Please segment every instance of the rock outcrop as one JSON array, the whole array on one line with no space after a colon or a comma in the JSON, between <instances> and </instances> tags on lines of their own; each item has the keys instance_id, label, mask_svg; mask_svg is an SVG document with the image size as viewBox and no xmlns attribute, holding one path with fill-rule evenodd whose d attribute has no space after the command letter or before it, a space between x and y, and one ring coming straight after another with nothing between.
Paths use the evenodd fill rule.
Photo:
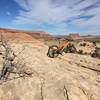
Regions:
<instances>
[{"instance_id":1,"label":"rock outcrop","mask_svg":"<svg viewBox=\"0 0 100 100\"><path fill-rule=\"evenodd\" d=\"M14 34L12 37L17 40L18 39L25 41L22 43L16 43L16 41L14 41L10 44L12 49L15 53L17 56L14 62L15 64L17 61L17 65L15 70L14 71L22 72L21 74L15 73L10 73L10 75L7 80L4 81L0 80L0 100L100 100L100 60L96 58L93 58L88 55L84 55L74 54L68 53L53 59L48 57L47 56L46 54L48 50L48 46L44 43L33 38L23 33L19 35L16 33L9 33L6 35L9 36L8 34ZM2 69L2 62L3 60L2 55L0 55L0 69ZM31 42L32 40L32 43L28 43Z\"/></svg>"},{"instance_id":2,"label":"rock outcrop","mask_svg":"<svg viewBox=\"0 0 100 100\"><path fill-rule=\"evenodd\" d=\"M39 42L34 41L34 44L13 44L15 47L13 49L16 53L20 51L23 47L24 46L25 48L21 54L20 54L16 60L22 61L21 62L22 65L23 61L26 62L26 66L24 66L26 69L26 73L32 73L31 75L27 75L20 77L16 74L11 74L8 80L3 82L1 80L0 85L0 100L99 100L100 98L100 60L95 58L92 58L89 56L74 54L65 54L64 56L60 56L57 58L52 59L47 57L46 55L48 48L47 46L42 43L38 41Z\"/></svg>"}]
</instances>

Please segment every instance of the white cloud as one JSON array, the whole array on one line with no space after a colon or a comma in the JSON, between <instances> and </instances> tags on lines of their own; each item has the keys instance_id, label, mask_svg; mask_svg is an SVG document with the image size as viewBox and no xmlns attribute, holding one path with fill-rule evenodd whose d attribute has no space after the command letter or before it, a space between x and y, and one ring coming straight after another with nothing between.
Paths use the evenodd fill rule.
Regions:
<instances>
[{"instance_id":1,"label":"white cloud","mask_svg":"<svg viewBox=\"0 0 100 100\"><path fill-rule=\"evenodd\" d=\"M97 5L100 5L100 4L99 0L13 0L16 2L24 9L19 12L19 15L12 21L18 24L35 25L49 24L57 27L58 26L66 23L67 21L66 25L70 24L80 28L85 28L90 27L90 28L94 26L95 27L100 26L100 19L99 21L100 15L100 6ZM82 16L93 16L90 18L84 19L86 18ZM65 26L63 29L66 28ZM72 22L67 22L70 21ZM95 31L95 28L94 29Z\"/></svg>"},{"instance_id":2,"label":"white cloud","mask_svg":"<svg viewBox=\"0 0 100 100\"><path fill-rule=\"evenodd\" d=\"M20 18L21 18L20 20L19 17L16 17L16 21L21 22L23 21L21 21L23 17L24 18L25 18L33 20L32 22L34 23L34 21L36 21L42 23L50 23L50 24L54 23L58 23L66 21L72 18L76 18L77 17L83 13L83 11L77 11L76 9L76 11L72 9L71 10L69 6L71 5L69 2L70 5L67 4L67 2L59 6L55 6L59 3L58 2L53 4L53 0L51 3L51 0L36 0L38 1L34 0L19 0L21 1L15 0L24 10L29 10L27 11L21 11L19 14ZM66 1L70 1L68 0L63 0Z\"/></svg>"},{"instance_id":3,"label":"white cloud","mask_svg":"<svg viewBox=\"0 0 100 100\"><path fill-rule=\"evenodd\" d=\"M97 1L98 0L82 0L82 2L81 2L75 6L74 7L75 10L80 10L85 9L85 8L95 4Z\"/></svg>"},{"instance_id":4,"label":"white cloud","mask_svg":"<svg viewBox=\"0 0 100 100\"><path fill-rule=\"evenodd\" d=\"M29 10L29 6L27 0L13 0L16 2L24 9L27 10Z\"/></svg>"}]
</instances>

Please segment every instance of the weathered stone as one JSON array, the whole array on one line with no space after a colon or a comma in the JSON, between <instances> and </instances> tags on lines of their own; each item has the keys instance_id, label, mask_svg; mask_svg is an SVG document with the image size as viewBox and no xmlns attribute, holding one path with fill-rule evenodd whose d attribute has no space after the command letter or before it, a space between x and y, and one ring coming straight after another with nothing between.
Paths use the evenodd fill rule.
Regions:
<instances>
[{"instance_id":1,"label":"weathered stone","mask_svg":"<svg viewBox=\"0 0 100 100\"><path fill-rule=\"evenodd\" d=\"M96 59L91 57L87 55L70 54L68 53L63 56L59 56L58 58L52 59L46 56L46 55L48 48L48 47L40 42L39 41L35 43L35 41L34 40L34 44L14 44L15 47L13 48L16 54L22 49L23 45L27 45L25 46L25 50L20 54L18 56L15 60L15 62L19 61L18 71L24 71L24 76L19 77L18 74L11 74L8 80L4 82L0 82L0 100L99 100L100 98L100 63L99 59ZM21 66L20 64L24 64L25 61L25 66Z\"/></svg>"}]
</instances>

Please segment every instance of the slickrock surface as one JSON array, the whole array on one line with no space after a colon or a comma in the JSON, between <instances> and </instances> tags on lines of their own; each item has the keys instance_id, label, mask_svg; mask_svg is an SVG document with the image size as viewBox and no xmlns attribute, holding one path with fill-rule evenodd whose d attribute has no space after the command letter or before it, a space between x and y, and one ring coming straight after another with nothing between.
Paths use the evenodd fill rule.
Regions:
<instances>
[{"instance_id":1,"label":"slickrock surface","mask_svg":"<svg viewBox=\"0 0 100 100\"><path fill-rule=\"evenodd\" d=\"M11 41L10 45L13 50L17 56L13 63L17 63L16 69L14 69L15 72L17 71L18 73L11 73L7 80L5 81L1 81L0 79L0 100L100 100L100 59L90 57L89 55L84 55L74 54L68 53L53 59L54 58L51 58L47 57L48 46L42 41L40 41L36 39L34 39L29 35L23 32L18 32L17 34L17 31L13 32L7 30L1 29L0 32L4 37L4 39L10 39ZM0 55L0 70L2 69L3 59L3 55ZM0 52L2 52L4 48L0 47ZM93 49L89 47L88 52L89 52ZM87 48L82 48L85 49L87 52ZM21 72L21 74L17 74L20 72Z\"/></svg>"},{"instance_id":2,"label":"slickrock surface","mask_svg":"<svg viewBox=\"0 0 100 100\"><path fill-rule=\"evenodd\" d=\"M20 62L19 66L25 62L26 64L26 66L24 66L25 72L25 73L29 74L32 73L32 75L25 75L25 77L18 77L18 75L16 74L11 74L8 80L4 82L1 81L0 84L0 100L100 100L100 60L96 58L91 58L90 56L86 55L71 54L69 53L63 55L65 56L60 56L54 59L47 57L46 52L47 54L48 47L39 41L34 39L32 44L22 43L24 44L12 44L13 49L16 53L16 54L21 51L24 46L24 49L21 54L20 53L16 59L16 61ZM1 59L0 61L1 63L2 58L0 58Z\"/></svg>"}]
</instances>

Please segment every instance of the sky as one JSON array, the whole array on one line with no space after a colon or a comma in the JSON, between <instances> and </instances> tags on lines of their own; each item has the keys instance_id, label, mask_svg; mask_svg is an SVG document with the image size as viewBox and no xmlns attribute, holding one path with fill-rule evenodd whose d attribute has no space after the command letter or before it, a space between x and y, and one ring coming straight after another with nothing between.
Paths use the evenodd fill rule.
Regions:
<instances>
[{"instance_id":1,"label":"sky","mask_svg":"<svg viewBox=\"0 0 100 100\"><path fill-rule=\"evenodd\" d=\"M44 31L54 35L63 35L71 33L79 33L83 35L87 34L100 35L100 0L0 0L0 27L5 28L9 28L21 30L41 31Z\"/></svg>"}]
</instances>

